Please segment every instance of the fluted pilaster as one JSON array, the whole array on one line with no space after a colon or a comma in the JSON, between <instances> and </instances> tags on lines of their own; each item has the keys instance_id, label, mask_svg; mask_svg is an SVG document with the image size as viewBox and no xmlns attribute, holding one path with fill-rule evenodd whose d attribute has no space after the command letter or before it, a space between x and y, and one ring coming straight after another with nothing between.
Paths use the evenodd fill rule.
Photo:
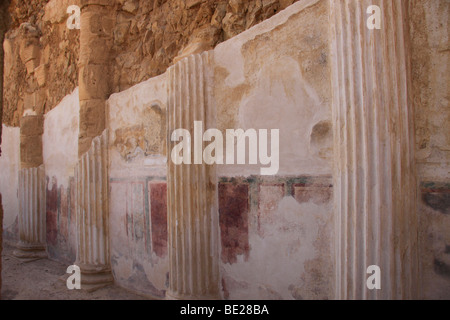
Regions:
<instances>
[{"instance_id":1,"label":"fluted pilaster","mask_svg":"<svg viewBox=\"0 0 450 320\"><path fill-rule=\"evenodd\" d=\"M170 279L168 297L178 299L206 299L219 297L218 237L218 218L215 173L215 167L204 164L194 164L194 150L192 150L192 164L175 165L170 158L170 153L176 143L169 140L173 131L177 129L186 129L194 136L194 121L202 121L205 130L212 125L211 121L214 110L211 100L212 77L209 73L210 52L185 58L169 69L168 138L168 214Z\"/></svg>"},{"instance_id":2,"label":"fluted pilaster","mask_svg":"<svg viewBox=\"0 0 450 320\"><path fill-rule=\"evenodd\" d=\"M417 245L417 225L416 208L417 190L414 160L414 139L413 108L410 89L410 71L408 41L408 1L394 0L362 1L347 0L343 1L330 1L331 16L331 42L333 91L333 105L335 165L334 182L336 221L336 298L341 299L405 299L417 297L418 268ZM381 290L368 290L366 286L366 268L371 265L378 265L381 269ZM381 9L381 29L370 30L366 23L369 16L366 9L372 5L378 5Z\"/></svg>"},{"instance_id":3,"label":"fluted pilaster","mask_svg":"<svg viewBox=\"0 0 450 320\"><path fill-rule=\"evenodd\" d=\"M77 186L76 202L77 206L77 260L75 264L79 266L82 274L81 283L87 287L92 286L96 287L110 283L114 280L111 274L109 248L108 195L107 160L107 131L105 130L102 135L93 139L91 147L89 151L81 157L75 172L75 178Z\"/></svg>"},{"instance_id":4,"label":"fluted pilaster","mask_svg":"<svg viewBox=\"0 0 450 320\"><path fill-rule=\"evenodd\" d=\"M42 258L47 256L46 251L46 191L44 166L42 165L38 168L29 168L20 170L19 175L19 241L17 245L17 250L14 251L14 255L21 258L28 259Z\"/></svg>"}]
</instances>

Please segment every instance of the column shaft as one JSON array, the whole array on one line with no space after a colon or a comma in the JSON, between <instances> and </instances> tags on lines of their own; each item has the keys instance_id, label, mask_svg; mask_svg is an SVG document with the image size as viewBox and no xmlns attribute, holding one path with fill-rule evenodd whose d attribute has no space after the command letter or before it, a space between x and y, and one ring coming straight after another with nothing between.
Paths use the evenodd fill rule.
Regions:
<instances>
[{"instance_id":1,"label":"column shaft","mask_svg":"<svg viewBox=\"0 0 450 320\"><path fill-rule=\"evenodd\" d=\"M113 280L110 267L109 244L109 227L107 160L107 131L105 130L103 134L97 138L93 139L91 148L86 154L82 156L76 168L75 175L77 192L76 196L77 210L77 261L74 263L80 267L82 274L81 283L89 290L111 283Z\"/></svg>"},{"instance_id":2,"label":"column shaft","mask_svg":"<svg viewBox=\"0 0 450 320\"><path fill-rule=\"evenodd\" d=\"M414 159L414 130L410 80L408 13L408 1L394 0L362 1L346 0L342 1L330 1L331 16L333 100L335 167L334 179L336 223L336 297L342 299L405 299L417 297L418 268L417 245L417 222L416 211L417 189ZM366 270L369 265L378 265L381 269L381 290L368 290L366 284ZM366 24L368 18L367 7L377 4L381 9L381 30L370 30Z\"/></svg>"},{"instance_id":3,"label":"column shaft","mask_svg":"<svg viewBox=\"0 0 450 320\"><path fill-rule=\"evenodd\" d=\"M173 131L177 129L187 129L193 137L194 131L194 121L201 121L205 131L211 124L213 109L210 96L210 87L212 79L209 74L209 67L210 53L204 53L200 55L192 55L180 61L169 70L168 136L168 218L169 240L170 278L168 297L178 299L213 299L219 297L218 240L217 194L215 176L215 167L204 164L194 164L194 149L191 155L191 164L175 165L171 160L171 151L177 142L172 142L170 138Z\"/></svg>"}]
</instances>

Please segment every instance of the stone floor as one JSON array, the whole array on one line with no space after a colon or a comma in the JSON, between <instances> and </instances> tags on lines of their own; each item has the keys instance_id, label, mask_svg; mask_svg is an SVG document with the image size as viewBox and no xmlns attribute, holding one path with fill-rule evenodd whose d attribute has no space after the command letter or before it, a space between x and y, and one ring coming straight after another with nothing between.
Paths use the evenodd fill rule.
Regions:
<instances>
[{"instance_id":1,"label":"stone floor","mask_svg":"<svg viewBox=\"0 0 450 320\"><path fill-rule=\"evenodd\" d=\"M2 262L3 266L2 275L2 286L1 290L2 296L2 300L145 300L149 298L132 293L124 289L114 285L109 286L91 293L81 290L68 290L65 283L62 279L68 266L47 259L43 259L25 263L20 261L12 255L14 248L5 244L2 254Z\"/></svg>"}]
</instances>

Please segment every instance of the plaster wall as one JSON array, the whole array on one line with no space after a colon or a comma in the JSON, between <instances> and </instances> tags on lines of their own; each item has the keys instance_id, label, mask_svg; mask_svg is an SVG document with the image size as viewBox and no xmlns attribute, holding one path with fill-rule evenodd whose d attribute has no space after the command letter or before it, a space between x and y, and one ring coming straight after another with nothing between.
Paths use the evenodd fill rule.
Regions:
<instances>
[{"instance_id":1,"label":"plaster wall","mask_svg":"<svg viewBox=\"0 0 450 320\"><path fill-rule=\"evenodd\" d=\"M20 164L20 129L3 125L2 132L2 153L0 159L1 174L0 193L2 194L3 214L3 230L5 234L5 240L10 241L18 239L18 224L19 201L18 196L18 175Z\"/></svg>"},{"instance_id":2,"label":"plaster wall","mask_svg":"<svg viewBox=\"0 0 450 320\"><path fill-rule=\"evenodd\" d=\"M78 87L71 94L66 96L58 105L45 115L43 140L43 154L46 180L46 227L47 249L49 257L69 263L74 263L76 255L76 223L75 200L75 185L73 180L75 167L78 161L79 105Z\"/></svg>"},{"instance_id":3,"label":"plaster wall","mask_svg":"<svg viewBox=\"0 0 450 320\"><path fill-rule=\"evenodd\" d=\"M115 280L121 286L157 297L164 297L168 279L167 233L166 172L165 139L165 114L167 95L166 74L146 81L125 91L112 95L107 103L109 138L109 160L110 206L110 231L111 265Z\"/></svg>"}]
</instances>

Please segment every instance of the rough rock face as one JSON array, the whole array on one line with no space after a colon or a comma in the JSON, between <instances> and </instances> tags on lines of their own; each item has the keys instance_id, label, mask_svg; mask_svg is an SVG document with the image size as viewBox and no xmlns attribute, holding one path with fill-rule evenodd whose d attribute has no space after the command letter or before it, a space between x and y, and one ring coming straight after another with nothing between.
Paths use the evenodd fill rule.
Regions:
<instances>
[{"instance_id":1,"label":"rough rock face","mask_svg":"<svg viewBox=\"0 0 450 320\"><path fill-rule=\"evenodd\" d=\"M117 54L114 64L115 92L124 90L135 84L164 72L173 62L186 55L214 48L217 44L234 36L268 18L291 4L297 0L223 0L219 1L213 0L118 0L117 22L114 32L114 49Z\"/></svg>"},{"instance_id":2,"label":"rough rock face","mask_svg":"<svg viewBox=\"0 0 450 320\"><path fill-rule=\"evenodd\" d=\"M220 0L116 0L115 4L113 38L109 67L111 68L112 92L119 92L145 80L163 73L172 63L189 54L211 49L219 43L232 37L268 18L290 5L297 0ZM5 48L6 65L5 76L6 77L4 103L5 107L3 123L10 126L18 126L25 110L32 110L38 114L45 114L55 106L78 85L78 76L80 48L80 31L67 29L66 22L69 16L66 12L68 5L81 5L79 0L68 1L44 0L28 2L13 0L10 5L11 25L6 35Z\"/></svg>"},{"instance_id":3,"label":"rough rock face","mask_svg":"<svg viewBox=\"0 0 450 320\"><path fill-rule=\"evenodd\" d=\"M25 110L29 109L39 114L43 114L52 109L61 99L72 91L77 85L78 72L77 67L79 44L79 32L75 30L69 30L66 26L67 14L65 8L58 20L48 15L46 7L48 0L26 2L13 0L9 8L11 19L11 26L5 37L4 47L5 51L5 90L4 103L5 107L3 123L12 126L18 126Z\"/></svg>"}]
</instances>

